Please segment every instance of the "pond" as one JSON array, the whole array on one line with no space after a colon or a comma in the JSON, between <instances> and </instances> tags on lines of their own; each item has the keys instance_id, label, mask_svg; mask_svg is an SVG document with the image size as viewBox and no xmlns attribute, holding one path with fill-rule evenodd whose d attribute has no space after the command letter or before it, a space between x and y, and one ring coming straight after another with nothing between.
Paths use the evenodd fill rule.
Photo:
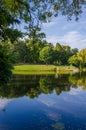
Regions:
<instances>
[{"instance_id":1,"label":"pond","mask_svg":"<svg viewBox=\"0 0 86 130\"><path fill-rule=\"evenodd\" d=\"M13 75L11 82L5 85L1 85L0 88L0 130L86 130L86 77L84 72L83 74L59 75Z\"/></svg>"}]
</instances>

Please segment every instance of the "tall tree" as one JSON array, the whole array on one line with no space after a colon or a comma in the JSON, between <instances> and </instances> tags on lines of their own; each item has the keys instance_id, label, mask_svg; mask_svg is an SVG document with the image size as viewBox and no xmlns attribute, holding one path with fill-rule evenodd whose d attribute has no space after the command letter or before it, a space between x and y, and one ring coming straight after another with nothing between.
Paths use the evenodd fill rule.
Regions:
<instances>
[{"instance_id":1,"label":"tall tree","mask_svg":"<svg viewBox=\"0 0 86 130\"><path fill-rule=\"evenodd\" d=\"M56 43L56 45L54 49L55 53L55 57L54 55L55 59L54 62L55 60L55 64L62 65L64 63L65 57L65 52L63 48L60 44L61 43Z\"/></svg>"},{"instance_id":2,"label":"tall tree","mask_svg":"<svg viewBox=\"0 0 86 130\"><path fill-rule=\"evenodd\" d=\"M39 56L41 61L43 61L43 62L48 64L49 62L49 64L52 63L53 63L53 56L54 52L52 46L51 46L47 45L49 46L44 47L40 52Z\"/></svg>"},{"instance_id":3,"label":"tall tree","mask_svg":"<svg viewBox=\"0 0 86 130\"><path fill-rule=\"evenodd\" d=\"M86 66L86 48L82 49L77 55L80 63L79 68L80 66L80 70L81 70Z\"/></svg>"},{"instance_id":4,"label":"tall tree","mask_svg":"<svg viewBox=\"0 0 86 130\"><path fill-rule=\"evenodd\" d=\"M73 55L73 56L69 58L69 63L78 67L79 67L80 71L82 71L85 66L86 68L86 48L83 49L75 55Z\"/></svg>"}]
</instances>

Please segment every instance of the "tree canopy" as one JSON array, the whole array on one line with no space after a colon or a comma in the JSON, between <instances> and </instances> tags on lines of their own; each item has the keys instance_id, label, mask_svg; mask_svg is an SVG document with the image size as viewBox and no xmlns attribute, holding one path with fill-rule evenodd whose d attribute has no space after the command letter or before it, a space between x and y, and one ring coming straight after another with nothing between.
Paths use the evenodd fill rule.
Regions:
<instances>
[{"instance_id":1,"label":"tree canopy","mask_svg":"<svg viewBox=\"0 0 86 130\"><path fill-rule=\"evenodd\" d=\"M16 38L22 36L20 31L18 29L16 30L13 25L17 24L21 24L22 22L26 22L25 27L27 31L27 34L29 38L33 36L37 37L33 34L36 33L36 30L41 31L41 26L42 22L50 22L52 17L56 17L60 14L66 16L68 20L71 20L72 16L75 16L75 19L78 20L79 16L82 12L82 7L84 3L85 5L85 0L51 0L0 0L0 34L1 32L4 39L9 38L13 40L15 40L16 39L12 39L12 37L15 33L15 30L16 32ZM11 35L12 35L11 37L10 36Z\"/></svg>"}]
</instances>

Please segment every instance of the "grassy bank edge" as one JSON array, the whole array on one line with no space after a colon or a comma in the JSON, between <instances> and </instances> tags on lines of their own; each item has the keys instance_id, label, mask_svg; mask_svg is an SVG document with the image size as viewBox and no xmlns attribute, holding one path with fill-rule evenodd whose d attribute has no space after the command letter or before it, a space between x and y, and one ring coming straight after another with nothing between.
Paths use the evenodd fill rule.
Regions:
<instances>
[{"instance_id":1,"label":"grassy bank edge","mask_svg":"<svg viewBox=\"0 0 86 130\"><path fill-rule=\"evenodd\" d=\"M76 68L72 66L62 66L48 65L17 65L15 66L14 67L13 74L50 74L63 73L63 74L66 73L72 73L80 71Z\"/></svg>"}]
</instances>

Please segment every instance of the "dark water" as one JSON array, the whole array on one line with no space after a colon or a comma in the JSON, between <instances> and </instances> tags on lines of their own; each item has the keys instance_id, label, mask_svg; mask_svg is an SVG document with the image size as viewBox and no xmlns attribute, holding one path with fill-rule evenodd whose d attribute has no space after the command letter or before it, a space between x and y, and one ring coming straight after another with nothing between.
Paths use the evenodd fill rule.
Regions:
<instances>
[{"instance_id":1,"label":"dark water","mask_svg":"<svg viewBox=\"0 0 86 130\"><path fill-rule=\"evenodd\" d=\"M38 76L34 75L30 76L20 75L14 75L11 82L6 85L1 85L0 88L0 130L86 130L86 78L85 74L75 74L73 75L42 75Z\"/></svg>"}]
</instances>

